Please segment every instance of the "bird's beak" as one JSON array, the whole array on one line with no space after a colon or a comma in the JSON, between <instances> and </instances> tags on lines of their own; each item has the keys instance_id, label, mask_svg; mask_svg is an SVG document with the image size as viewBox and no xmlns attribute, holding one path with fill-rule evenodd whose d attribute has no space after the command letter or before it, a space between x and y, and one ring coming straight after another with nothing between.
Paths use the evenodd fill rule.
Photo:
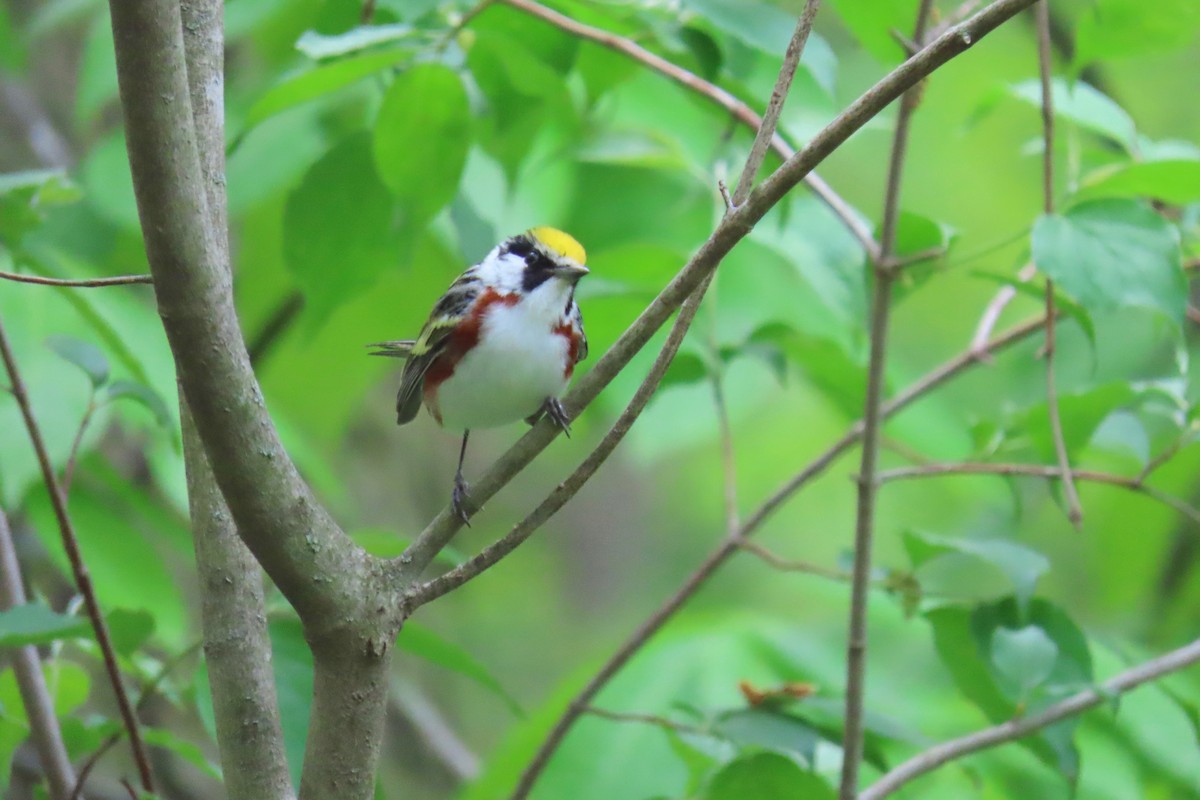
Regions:
<instances>
[{"instance_id":1,"label":"bird's beak","mask_svg":"<svg viewBox=\"0 0 1200 800\"><path fill-rule=\"evenodd\" d=\"M569 264L561 264L555 268L554 273L566 280L573 282L577 281L590 272L587 268L579 264L571 263Z\"/></svg>"}]
</instances>

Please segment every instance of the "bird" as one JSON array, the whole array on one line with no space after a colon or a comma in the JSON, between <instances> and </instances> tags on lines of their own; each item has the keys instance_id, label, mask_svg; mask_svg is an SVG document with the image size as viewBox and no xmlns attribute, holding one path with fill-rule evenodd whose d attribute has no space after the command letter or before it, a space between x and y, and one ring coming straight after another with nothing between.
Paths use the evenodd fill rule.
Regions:
<instances>
[{"instance_id":1,"label":"bird","mask_svg":"<svg viewBox=\"0 0 1200 800\"><path fill-rule=\"evenodd\" d=\"M404 425L415 419L422 403L440 427L463 432L451 499L453 512L469 526L468 486L462 475L470 430L499 426L524 419L532 425L544 414L569 436L569 418L558 397L569 383L577 363L587 357L588 347L581 312L575 297L578 281L589 272L584 247L572 236L556 228L539 226L505 239L476 264L465 270L439 299L416 339L375 342L373 355L406 359L397 396L397 424Z\"/></svg>"}]
</instances>

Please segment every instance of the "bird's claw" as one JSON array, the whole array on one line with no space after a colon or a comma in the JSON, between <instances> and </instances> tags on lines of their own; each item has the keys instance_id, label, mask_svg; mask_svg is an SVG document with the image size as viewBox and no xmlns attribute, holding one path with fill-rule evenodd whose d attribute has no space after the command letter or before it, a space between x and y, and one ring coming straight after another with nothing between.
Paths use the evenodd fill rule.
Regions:
<instances>
[{"instance_id":1,"label":"bird's claw","mask_svg":"<svg viewBox=\"0 0 1200 800\"><path fill-rule=\"evenodd\" d=\"M544 403L542 410L551 421L558 427L559 427L568 438L570 437L570 428L568 415L560 400L555 397L548 397Z\"/></svg>"},{"instance_id":2,"label":"bird's claw","mask_svg":"<svg viewBox=\"0 0 1200 800\"><path fill-rule=\"evenodd\" d=\"M452 509L455 515L468 527L470 527L469 514L466 505L469 500L468 486L461 474L456 474L452 494Z\"/></svg>"}]
</instances>

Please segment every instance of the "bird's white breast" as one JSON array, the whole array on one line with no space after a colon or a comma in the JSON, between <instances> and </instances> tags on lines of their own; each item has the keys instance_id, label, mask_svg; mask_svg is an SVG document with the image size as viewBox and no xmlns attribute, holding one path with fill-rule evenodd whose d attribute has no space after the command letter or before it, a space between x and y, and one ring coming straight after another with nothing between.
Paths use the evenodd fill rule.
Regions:
<instances>
[{"instance_id":1,"label":"bird's white breast","mask_svg":"<svg viewBox=\"0 0 1200 800\"><path fill-rule=\"evenodd\" d=\"M452 375L437 388L437 403L443 426L452 429L468 429L499 426L523 419L537 412L548 397L557 396L565 389L568 346L566 338L553 332L558 316L548 302L551 298L535 297L539 292L512 306L499 303L491 305L483 321L478 342L457 364Z\"/></svg>"}]
</instances>

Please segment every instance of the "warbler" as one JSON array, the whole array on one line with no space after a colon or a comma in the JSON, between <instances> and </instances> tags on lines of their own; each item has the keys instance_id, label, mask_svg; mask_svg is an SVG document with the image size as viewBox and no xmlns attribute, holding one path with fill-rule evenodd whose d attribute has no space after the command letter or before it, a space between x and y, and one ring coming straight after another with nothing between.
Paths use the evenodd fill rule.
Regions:
<instances>
[{"instance_id":1,"label":"warbler","mask_svg":"<svg viewBox=\"0 0 1200 800\"><path fill-rule=\"evenodd\" d=\"M570 381L575 366L589 352L581 315L575 296L577 282L588 273L585 250L572 236L551 227L535 227L501 242L482 261L463 272L438 301L416 340L376 342L372 355L407 358L397 397L397 421L400 426L413 420L422 402L440 426L463 433L452 495L453 511L466 523L468 488L462 473L470 430L497 426L524 419L533 424L543 413L569 435L568 417L558 398Z\"/></svg>"}]
</instances>

